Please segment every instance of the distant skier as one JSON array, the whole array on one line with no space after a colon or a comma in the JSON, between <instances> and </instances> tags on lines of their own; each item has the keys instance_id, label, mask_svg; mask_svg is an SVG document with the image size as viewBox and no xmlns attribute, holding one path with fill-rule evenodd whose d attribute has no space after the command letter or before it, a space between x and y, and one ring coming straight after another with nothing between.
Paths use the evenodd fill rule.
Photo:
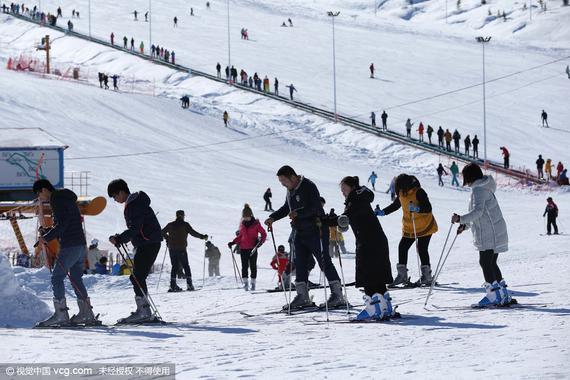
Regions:
<instances>
[{"instance_id":1,"label":"distant skier","mask_svg":"<svg viewBox=\"0 0 570 380\"><path fill-rule=\"evenodd\" d=\"M369 67L370 73L370 78L372 78L373 80L374 76L375 68L373 63L371 63Z\"/></svg>"},{"instance_id":2,"label":"distant skier","mask_svg":"<svg viewBox=\"0 0 570 380\"><path fill-rule=\"evenodd\" d=\"M507 285L497 264L498 254L508 251L508 236L506 223L504 219L495 194L496 184L492 177L483 175L481 168L476 163L470 163L464 167L462 172L464 185L471 187L472 191L468 213L464 215L452 214L451 223L460 223L456 234L460 234L468 228L472 229L475 247L479 250L479 262L482 268L485 281L486 296L479 301L477 305L483 307L501 304L506 305L512 302L512 296L507 289Z\"/></svg>"},{"instance_id":3,"label":"distant skier","mask_svg":"<svg viewBox=\"0 0 570 380\"><path fill-rule=\"evenodd\" d=\"M148 16L149 12L147 12L149 11L145 12L144 16L145 18L145 22L148 22Z\"/></svg>"},{"instance_id":4,"label":"distant skier","mask_svg":"<svg viewBox=\"0 0 570 380\"><path fill-rule=\"evenodd\" d=\"M224 111L223 115L223 119L225 127L228 127L229 117L229 115L227 111Z\"/></svg>"},{"instance_id":5,"label":"distant skier","mask_svg":"<svg viewBox=\"0 0 570 380\"><path fill-rule=\"evenodd\" d=\"M417 130L419 137L419 141L422 142L424 141L424 127L423 122L420 121L420 123Z\"/></svg>"},{"instance_id":6,"label":"distant skier","mask_svg":"<svg viewBox=\"0 0 570 380\"><path fill-rule=\"evenodd\" d=\"M100 88L104 88L103 87L104 74L102 72L98 72L98 79L100 86Z\"/></svg>"},{"instance_id":7,"label":"distant skier","mask_svg":"<svg viewBox=\"0 0 570 380\"><path fill-rule=\"evenodd\" d=\"M190 15L193 16L194 16L194 11L192 6L190 9Z\"/></svg>"},{"instance_id":8,"label":"distant skier","mask_svg":"<svg viewBox=\"0 0 570 380\"><path fill-rule=\"evenodd\" d=\"M375 128L376 126L376 116L374 112L372 111L370 116L371 122L371 126Z\"/></svg>"},{"instance_id":9,"label":"distant skier","mask_svg":"<svg viewBox=\"0 0 570 380\"><path fill-rule=\"evenodd\" d=\"M455 130L452 137L453 137L455 153L460 153L460 142L461 136L457 129L455 129Z\"/></svg>"},{"instance_id":10,"label":"distant skier","mask_svg":"<svg viewBox=\"0 0 570 380\"><path fill-rule=\"evenodd\" d=\"M547 216L547 235L551 235L551 230L554 226L554 234L558 236L558 228L556 222L558 215L559 210L557 206L553 201L552 197L547 197L547 205L544 212L543 217Z\"/></svg>"},{"instance_id":11,"label":"distant skier","mask_svg":"<svg viewBox=\"0 0 570 380\"><path fill-rule=\"evenodd\" d=\"M51 208L54 223L52 228L47 229L41 228L38 243L45 246L52 240L57 239L60 247L59 252L55 258L55 262L51 276L53 291L54 314L48 319L38 323L38 326L47 327L74 324L96 325L100 323L96 318L93 312L89 296L82 279L87 252L86 241L82 223L82 218L77 203L77 195L70 190L66 189L56 190L47 179L39 179L33 183L33 193L37 195L39 202L49 202ZM68 276L76 296L79 309L79 313L70 319L66 302L64 280Z\"/></svg>"},{"instance_id":12,"label":"distant skier","mask_svg":"<svg viewBox=\"0 0 570 380\"><path fill-rule=\"evenodd\" d=\"M450 167L450 171L452 175L452 180L451 185L454 186L460 186L457 177L459 172L459 168L455 161L453 161L451 166Z\"/></svg>"},{"instance_id":13,"label":"distant skier","mask_svg":"<svg viewBox=\"0 0 570 380\"><path fill-rule=\"evenodd\" d=\"M570 185L569 179L567 173L567 169L563 169L562 173L560 175L558 180L558 184L561 186L566 186Z\"/></svg>"},{"instance_id":14,"label":"distant skier","mask_svg":"<svg viewBox=\"0 0 570 380\"><path fill-rule=\"evenodd\" d=\"M227 244L230 250L234 244L239 245L239 251L241 259L242 269L242 278L245 290L256 290L257 264L258 251L261 245L265 242L267 234L265 230L261 225L258 219L255 218L249 205L245 203L242 213L242 218L240 224L238 236L232 241ZM251 271L251 287L250 287L248 275L248 267Z\"/></svg>"},{"instance_id":15,"label":"distant skier","mask_svg":"<svg viewBox=\"0 0 570 380\"><path fill-rule=\"evenodd\" d=\"M565 71L568 76L568 79L570 79L570 65L567 65L566 69ZM563 0L567 3L568 3L568 0Z\"/></svg>"},{"instance_id":16,"label":"distant skier","mask_svg":"<svg viewBox=\"0 0 570 380\"><path fill-rule=\"evenodd\" d=\"M185 214L183 210L177 210L175 221L168 223L162 230L162 235L167 244L172 267L171 271L169 292L179 292L183 290L176 284L176 276L180 269L182 269L186 279L188 291L195 291L192 281L192 275L188 260L187 248L187 244L188 235L198 239L207 240L209 235L201 234L194 230L189 223L185 221Z\"/></svg>"},{"instance_id":17,"label":"distant skier","mask_svg":"<svg viewBox=\"0 0 570 380\"><path fill-rule=\"evenodd\" d=\"M343 233L339 230L337 225L331 225L327 228L329 228L329 252L331 257L339 257L341 253L346 255L348 253L345 246L344 238ZM339 217L335 213L335 211L332 207L328 215L331 219L335 220Z\"/></svg>"},{"instance_id":18,"label":"distant skier","mask_svg":"<svg viewBox=\"0 0 570 380\"><path fill-rule=\"evenodd\" d=\"M557 173L556 178L557 182L559 180L562 173L564 169L564 165L559 161L556 167Z\"/></svg>"},{"instance_id":19,"label":"distant skier","mask_svg":"<svg viewBox=\"0 0 570 380\"><path fill-rule=\"evenodd\" d=\"M285 250L285 246L279 245L276 253L271 260L270 265L273 269L277 271L278 283L278 287L275 289L281 289L286 290L287 288L285 284L284 285L284 280L283 276L286 270L289 263L289 258L287 253Z\"/></svg>"},{"instance_id":20,"label":"distant skier","mask_svg":"<svg viewBox=\"0 0 570 380\"><path fill-rule=\"evenodd\" d=\"M109 89L108 80L109 78L107 74L103 74L103 81L104 87L105 89Z\"/></svg>"},{"instance_id":21,"label":"distant skier","mask_svg":"<svg viewBox=\"0 0 570 380\"><path fill-rule=\"evenodd\" d=\"M114 46L114 38L115 36L113 32L112 32L110 36L111 45Z\"/></svg>"},{"instance_id":22,"label":"distant skier","mask_svg":"<svg viewBox=\"0 0 570 380\"><path fill-rule=\"evenodd\" d=\"M216 72L217 78L221 79L221 64L218 62L216 66Z\"/></svg>"},{"instance_id":23,"label":"distant skier","mask_svg":"<svg viewBox=\"0 0 570 380\"><path fill-rule=\"evenodd\" d=\"M376 191L375 186L376 181L378 177L376 173L373 170L372 172L368 179L367 183L369 183L371 184L374 191Z\"/></svg>"},{"instance_id":24,"label":"distant skier","mask_svg":"<svg viewBox=\"0 0 570 380\"><path fill-rule=\"evenodd\" d=\"M464 138L465 154L468 158L470 156L470 152L471 142L470 135L467 135L465 139Z\"/></svg>"},{"instance_id":25,"label":"distant skier","mask_svg":"<svg viewBox=\"0 0 570 380\"><path fill-rule=\"evenodd\" d=\"M539 155L537 161L536 159L537 171L537 178L542 179L544 179L543 167L544 167L545 162L541 155Z\"/></svg>"},{"instance_id":26,"label":"distant skier","mask_svg":"<svg viewBox=\"0 0 570 380\"><path fill-rule=\"evenodd\" d=\"M139 45L139 48L140 54L144 54L144 43L142 40Z\"/></svg>"},{"instance_id":27,"label":"distant skier","mask_svg":"<svg viewBox=\"0 0 570 380\"><path fill-rule=\"evenodd\" d=\"M510 153L506 147L503 146L499 148L501 149L504 161L504 167L505 169L509 169L510 165Z\"/></svg>"},{"instance_id":28,"label":"distant skier","mask_svg":"<svg viewBox=\"0 0 570 380\"><path fill-rule=\"evenodd\" d=\"M119 76L118 76L115 74L111 77L113 81L113 87L115 91L119 91L118 82Z\"/></svg>"},{"instance_id":29,"label":"distant skier","mask_svg":"<svg viewBox=\"0 0 570 380\"><path fill-rule=\"evenodd\" d=\"M142 323L152 321L154 317L148 300L146 279L153 266L161 246L162 239L161 228L154 212L150 206L151 200L143 190L132 194L127 184L123 179L116 179L109 183L107 191L109 197L114 199L117 203L125 204L124 213L127 230L109 238L110 243L117 246L131 242L135 252L132 272L130 278L135 293L136 311L129 316L119 321L119 323Z\"/></svg>"},{"instance_id":30,"label":"distant skier","mask_svg":"<svg viewBox=\"0 0 570 380\"><path fill-rule=\"evenodd\" d=\"M439 126L439 128L437 132L438 140L438 147L442 149L444 148L444 137L445 133L441 126Z\"/></svg>"},{"instance_id":31,"label":"distant skier","mask_svg":"<svg viewBox=\"0 0 570 380\"><path fill-rule=\"evenodd\" d=\"M124 35L123 41L124 43L123 48L126 49L127 49L128 45L128 38L125 36Z\"/></svg>"},{"instance_id":32,"label":"distant skier","mask_svg":"<svg viewBox=\"0 0 570 380\"><path fill-rule=\"evenodd\" d=\"M178 18L175 16L173 19L173 26L176 27L178 26Z\"/></svg>"},{"instance_id":33,"label":"distant skier","mask_svg":"<svg viewBox=\"0 0 570 380\"><path fill-rule=\"evenodd\" d=\"M206 241L205 246L206 247L205 252L205 256L208 260L208 271L209 277L220 276L220 271L219 264L221 256L220 250L210 241Z\"/></svg>"},{"instance_id":34,"label":"distant skier","mask_svg":"<svg viewBox=\"0 0 570 380\"><path fill-rule=\"evenodd\" d=\"M134 43L135 45L135 41L134 38L131 38L130 45L130 50L133 51L135 50Z\"/></svg>"},{"instance_id":35,"label":"distant skier","mask_svg":"<svg viewBox=\"0 0 570 380\"><path fill-rule=\"evenodd\" d=\"M386 193L390 193L390 197L392 202L395 200L396 196L395 185L397 177L393 177L391 181L388 189L387 189Z\"/></svg>"},{"instance_id":36,"label":"distant skier","mask_svg":"<svg viewBox=\"0 0 570 380\"><path fill-rule=\"evenodd\" d=\"M180 98L181 104L183 109L189 108L189 102L190 100L188 95L185 95Z\"/></svg>"},{"instance_id":37,"label":"distant skier","mask_svg":"<svg viewBox=\"0 0 570 380\"><path fill-rule=\"evenodd\" d=\"M417 241L417 251L419 255L421 263L421 278L415 285L430 286L432 281L432 276L429 253L429 243L433 234L438 231L438 227L432 211L432 207L427 194L416 177L405 174L400 174L396 180L396 191L397 197L392 204L382 210L384 215L388 215L402 208L403 213L402 224L402 237L400 241L398 251L399 251L397 269L398 275L391 285L393 286L402 284L406 285L410 283L407 267L409 248Z\"/></svg>"},{"instance_id":38,"label":"distant skier","mask_svg":"<svg viewBox=\"0 0 570 380\"><path fill-rule=\"evenodd\" d=\"M293 93L296 92L297 92L297 90L292 83L288 86L285 87L289 88L290 98L291 102L292 101L294 100Z\"/></svg>"},{"instance_id":39,"label":"distant skier","mask_svg":"<svg viewBox=\"0 0 570 380\"><path fill-rule=\"evenodd\" d=\"M427 129L427 133L428 137L429 145L432 145L432 135L434 131L433 127L430 127L432 126L428 124Z\"/></svg>"},{"instance_id":40,"label":"distant skier","mask_svg":"<svg viewBox=\"0 0 570 380\"><path fill-rule=\"evenodd\" d=\"M473 158L478 158L478 150L479 140L477 136L478 135L475 135L472 141L473 153Z\"/></svg>"},{"instance_id":41,"label":"distant skier","mask_svg":"<svg viewBox=\"0 0 570 380\"><path fill-rule=\"evenodd\" d=\"M230 70L229 66L226 66L225 71L226 76L226 80L229 80L230 78Z\"/></svg>"},{"instance_id":42,"label":"distant skier","mask_svg":"<svg viewBox=\"0 0 570 380\"><path fill-rule=\"evenodd\" d=\"M293 27L293 24L291 18L288 18L289 26L292 27Z\"/></svg>"},{"instance_id":43,"label":"distant skier","mask_svg":"<svg viewBox=\"0 0 570 380\"><path fill-rule=\"evenodd\" d=\"M542 127L546 127L545 126L548 128L549 127L548 122L547 120L548 116L545 110L542 110L541 117L542 123Z\"/></svg>"},{"instance_id":44,"label":"distant skier","mask_svg":"<svg viewBox=\"0 0 570 380\"><path fill-rule=\"evenodd\" d=\"M411 123L411 120L408 118L405 124L406 130L406 136L409 138L411 138L411 130L414 123Z\"/></svg>"},{"instance_id":45,"label":"distant skier","mask_svg":"<svg viewBox=\"0 0 570 380\"><path fill-rule=\"evenodd\" d=\"M547 179L548 181L552 180L553 176L552 175L552 165L553 167L552 161L549 157L546 161L545 165L544 170L547 175Z\"/></svg>"},{"instance_id":46,"label":"distant skier","mask_svg":"<svg viewBox=\"0 0 570 380\"><path fill-rule=\"evenodd\" d=\"M393 316L395 312L386 285L393 282L389 252L388 241L379 221L372 209L371 204L374 199L374 193L364 186L360 186L358 177L345 177L341 182L341 191L345 199L345 208L343 215L348 221L356 239L356 282L355 286L364 288L364 295L365 308L356 316L356 320L379 320L388 319ZM339 224L341 231L348 227Z\"/></svg>"},{"instance_id":47,"label":"distant skier","mask_svg":"<svg viewBox=\"0 0 570 380\"><path fill-rule=\"evenodd\" d=\"M276 96L279 96L279 82L277 78L274 78L274 92ZM247 79L247 74L246 77Z\"/></svg>"},{"instance_id":48,"label":"distant skier","mask_svg":"<svg viewBox=\"0 0 570 380\"><path fill-rule=\"evenodd\" d=\"M381 113L382 126L382 130L386 131L387 129L387 121L388 115L385 110L384 110L382 114Z\"/></svg>"},{"instance_id":49,"label":"distant skier","mask_svg":"<svg viewBox=\"0 0 570 380\"><path fill-rule=\"evenodd\" d=\"M444 186L444 181L443 183L442 176L444 175L448 175L443 166L440 162L437 168L438 180L439 180L438 185L442 187Z\"/></svg>"},{"instance_id":50,"label":"distant skier","mask_svg":"<svg viewBox=\"0 0 570 380\"><path fill-rule=\"evenodd\" d=\"M264 192L263 198L265 202L265 207L264 211L269 211L273 212L272 203L271 204L272 193L270 188L268 188L265 193Z\"/></svg>"},{"instance_id":51,"label":"distant skier","mask_svg":"<svg viewBox=\"0 0 570 380\"><path fill-rule=\"evenodd\" d=\"M138 13L136 9L133 13L134 15L134 21L138 21Z\"/></svg>"},{"instance_id":52,"label":"distant skier","mask_svg":"<svg viewBox=\"0 0 570 380\"><path fill-rule=\"evenodd\" d=\"M452 135L448 128L446 130L444 135L446 146L446 150L450 152L451 152L451 147Z\"/></svg>"}]
</instances>

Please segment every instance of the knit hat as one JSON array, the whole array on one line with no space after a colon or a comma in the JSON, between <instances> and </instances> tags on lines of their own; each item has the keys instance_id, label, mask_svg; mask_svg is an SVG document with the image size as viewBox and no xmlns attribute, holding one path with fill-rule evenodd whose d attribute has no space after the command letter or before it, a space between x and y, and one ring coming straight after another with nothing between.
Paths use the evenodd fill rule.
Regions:
<instances>
[{"instance_id":1,"label":"knit hat","mask_svg":"<svg viewBox=\"0 0 570 380\"><path fill-rule=\"evenodd\" d=\"M176 213L176 217L183 216L185 215L185 212L182 210L177 210Z\"/></svg>"},{"instance_id":2,"label":"knit hat","mask_svg":"<svg viewBox=\"0 0 570 380\"><path fill-rule=\"evenodd\" d=\"M244 206L242 213L242 217L246 218L247 217L253 217L253 212L248 204L246 203Z\"/></svg>"}]
</instances>

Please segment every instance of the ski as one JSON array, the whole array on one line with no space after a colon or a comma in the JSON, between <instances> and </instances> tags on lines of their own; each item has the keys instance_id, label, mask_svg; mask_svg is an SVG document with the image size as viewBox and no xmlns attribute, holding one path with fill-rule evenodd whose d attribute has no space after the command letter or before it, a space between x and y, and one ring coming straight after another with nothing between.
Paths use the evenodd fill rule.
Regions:
<instances>
[{"instance_id":1,"label":"ski","mask_svg":"<svg viewBox=\"0 0 570 380\"><path fill-rule=\"evenodd\" d=\"M111 329L115 326L111 326L100 323L100 324L87 325L83 324L63 324L47 326L37 325L32 328L37 329Z\"/></svg>"},{"instance_id":2,"label":"ski","mask_svg":"<svg viewBox=\"0 0 570 380\"><path fill-rule=\"evenodd\" d=\"M155 317L149 320L144 321L140 321L126 322L126 321L122 319L117 321L114 325L115 326L128 326L135 325L133 326L146 325L166 325L171 323L169 323L164 321L155 316Z\"/></svg>"},{"instance_id":3,"label":"ski","mask_svg":"<svg viewBox=\"0 0 570 380\"><path fill-rule=\"evenodd\" d=\"M506 305L492 305L483 307L475 304L468 306L446 306L430 305L438 310L446 311L444 310L474 310L472 311L481 310L505 310L514 309L537 308L543 308L547 307L553 303L520 303L517 302Z\"/></svg>"},{"instance_id":4,"label":"ski","mask_svg":"<svg viewBox=\"0 0 570 380\"><path fill-rule=\"evenodd\" d=\"M251 314L246 312L240 311L240 314L247 318L271 315L277 315L281 314L286 315L297 315L310 313L317 312L322 312L327 311L325 307L315 305L299 309L292 309L290 313L289 313L288 309L284 309L275 311L271 311L257 314ZM346 311L346 305L337 307L329 308L329 312L342 311ZM364 305L355 306L349 305L349 310L353 310L363 306Z\"/></svg>"},{"instance_id":5,"label":"ski","mask_svg":"<svg viewBox=\"0 0 570 380\"><path fill-rule=\"evenodd\" d=\"M392 316L387 318L381 319L372 319L360 320L354 319L332 320L328 321L316 318L317 317L312 317L312 322L303 322L304 325L320 325L329 323L340 324L367 324L388 323L393 321L397 321L403 319L409 319L403 316L397 312Z\"/></svg>"}]
</instances>

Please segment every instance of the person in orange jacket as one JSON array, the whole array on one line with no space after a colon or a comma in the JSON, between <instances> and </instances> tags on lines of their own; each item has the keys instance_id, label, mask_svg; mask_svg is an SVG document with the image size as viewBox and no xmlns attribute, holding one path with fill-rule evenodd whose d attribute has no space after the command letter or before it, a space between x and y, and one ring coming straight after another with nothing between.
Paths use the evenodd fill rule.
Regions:
<instances>
[{"instance_id":1,"label":"person in orange jacket","mask_svg":"<svg viewBox=\"0 0 570 380\"><path fill-rule=\"evenodd\" d=\"M417 132L418 130L419 136L419 141L422 142L424 141L423 134L424 136L424 127L423 122L420 122L419 126Z\"/></svg>"},{"instance_id":2,"label":"person in orange jacket","mask_svg":"<svg viewBox=\"0 0 570 380\"><path fill-rule=\"evenodd\" d=\"M559 179L562 172L563 172L564 168L563 164L559 161L556 167L557 172L556 179L557 180Z\"/></svg>"},{"instance_id":3,"label":"person in orange jacket","mask_svg":"<svg viewBox=\"0 0 570 380\"><path fill-rule=\"evenodd\" d=\"M284 274L286 270L289 260L288 254L285 252L285 248L283 245L279 245L276 255L273 258L270 264L273 269L277 270L278 280L278 289L286 289L286 285L284 283Z\"/></svg>"}]
</instances>

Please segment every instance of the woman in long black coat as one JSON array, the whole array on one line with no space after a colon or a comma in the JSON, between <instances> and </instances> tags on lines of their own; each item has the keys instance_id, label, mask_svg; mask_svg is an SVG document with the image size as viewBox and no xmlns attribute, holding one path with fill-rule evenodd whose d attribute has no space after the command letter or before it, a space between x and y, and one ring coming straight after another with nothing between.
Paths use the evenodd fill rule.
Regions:
<instances>
[{"instance_id":1,"label":"woman in long black coat","mask_svg":"<svg viewBox=\"0 0 570 380\"><path fill-rule=\"evenodd\" d=\"M345 198L345 209L343 215L347 216L356 239L356 287L364 287L366 308L358 315L357 319L382 318L389 318L393 313L390 296L387 291L386 284L390 284L393 280L390 263L388 242L380 223L373 210L371 204L374 199L374 193L365 186L360 186L358 177L345 177L341 182L341 190Z\"/></svg>"}]
</instances>

